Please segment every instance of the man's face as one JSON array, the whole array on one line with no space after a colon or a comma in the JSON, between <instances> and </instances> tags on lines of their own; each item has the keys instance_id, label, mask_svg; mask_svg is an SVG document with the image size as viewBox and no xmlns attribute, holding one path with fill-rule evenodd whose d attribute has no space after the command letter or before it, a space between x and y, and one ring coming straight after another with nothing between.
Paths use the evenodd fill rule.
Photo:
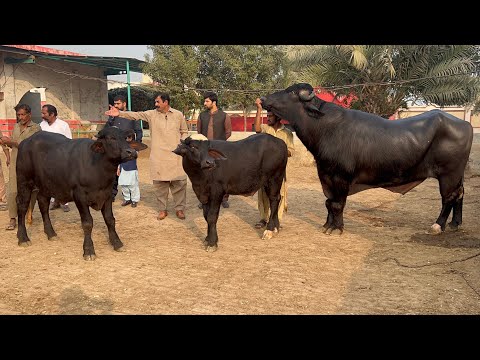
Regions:
<instances>
[{"instance_id":1,"label":"man's face","mask_svg":"<svg viewBox=\"0 0 480 360\"><path fill-rule=\"evenodd\" d=\"M267 113L267 124L271 126L275 125L275 124L281 120L281 119L276 116L276 115L269 111Z\"/></svg>"},{"instance_id":2,"label":"man's face","mask_svg":"<svg viewBox=\"0 0 480 360\"><path fill-rule=\"evenodd\" d=\"M55 117L55 115L51 114L48 113L48 109L46 107L42 107L41 114L42 112L42 119L46 121L50 124L54 121Z\"/></svg>"},{"instance_id":3,"label":"man's face","mask_svg":"<svg viewBox=\"0 0 480 360\"><path fill-rule=\"evenodd\" d=\"M168 108L168 101L163 101L160 96L155 99L155 105L156 109L162 112L165 112Z\"/></svg>"},{"instance_id":4,"label":"man's face","mask_svg":"<svg viewBox=\"0 0 480 360\"><path fill-rule=\"evenodd\" d=\"M126 102L124 102L120 100L116 100L115 102L114 100L114 107L118 109L120 111L125 111L126 109Z\"/></svg>"},{"instance_id":5,"label":"man's face","mask_svg":"<svg viewBox=\"0 0 480 360\"><path fill-rule=\"evenodd\" d=\"M24 109L20 109L16 112L17 122L18 122L22 125L25 125L29 123L31 119L31 113L26 113L28 112Z\"/></svg>"},{"instance_id":6,"label":"man's face","mask_svg":"<svg viewBox=\"0 0 480 360\"><path fill-rule=\"evenodd\" d=\"M211 110L213 108L214 102L212 102L208 97L206 98L205 98L204 102L204 106L207 110Z\"/></svg>"}]
</instances>

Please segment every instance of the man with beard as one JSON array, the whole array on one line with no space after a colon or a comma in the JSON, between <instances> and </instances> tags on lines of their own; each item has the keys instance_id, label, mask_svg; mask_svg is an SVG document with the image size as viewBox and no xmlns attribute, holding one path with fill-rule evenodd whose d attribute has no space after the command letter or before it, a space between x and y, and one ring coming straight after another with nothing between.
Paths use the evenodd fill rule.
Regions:
<instances>
[{"instance_id":1,"label":"man with beard","mask_svg":"<svg viewBox=\"0 0 480 360\"><path fill-rule=\"evenodd\" d=\"M255 102L257 109L256 117L254 125L256 133L266 133L281 139L286 143L288 151L288 157L292 156L294 152L293 133L281 123L281 118L269 111L267 113L267 124L262 124L261 119L262 105L261 101L258 97ZM254 225L258 229L265 227L267 223L267 219L269 218L270 204L269 199L264 189L262 187L258 192L258 207L260 214L260 220ZM287 212L287 188L286 179L283 180L280 193L281 197L278 212L278 216L280 223L283 216L283 211ZM287 169L288 167L288 161L287 163Z\"/></svg>"},{"instance_id":2,"label":"man with beard","mask_svg":"<svg viewBox=\"0 0 480 360\"><path fill-rule=\"evenodd\" d=\"M227 140L231 135L232 128L230 116L218 108L218 98L217 93L209 92L204 95L204 106L206 110L200 113L197 122L197 132L207 137L208 140ZM228 199L229 195L226 193L221 203L224 209L229 207ZM202 207L201 202L198 206L201 210Z\"/></svg>"},{"instance_id":3,"label":"man with beard","mask_svg":"<svg viewBox=\"0 0 480 360\"><path fill-rule=\"evenodd\" d=\"M158 93L155 98L155 110L149 110L141 112L121 111L117 108L110 105L110 110L104 113L108 116L118 116L130 120L143 120L148 122L150 127L151 141L150 164L150 172L157 198L160 204L160 209L157 219L162 221L168 215L167 208L168 193L170 188L175 205L176 215L179 219L185 220L185 216L187 176L183 169L181 157L172 152L180 142L188 137L188 129L186 121L182 113L179 111L170 107L170 97L168 93Z\"/></svg>"}]
</instances>

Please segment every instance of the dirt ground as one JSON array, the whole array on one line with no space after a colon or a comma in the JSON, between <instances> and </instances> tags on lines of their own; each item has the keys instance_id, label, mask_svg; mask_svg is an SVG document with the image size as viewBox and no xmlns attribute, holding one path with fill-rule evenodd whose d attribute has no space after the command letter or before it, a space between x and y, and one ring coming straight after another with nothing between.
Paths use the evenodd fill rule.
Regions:
<instances>
[{"instance_id":1,"label":"dirt ground","mask_svg":"<svg viewBox=\"0 0 480 360\"><path fill-rule=\"evenodd\" d=\"M326 218L325 200L314 165L296 161L289 170L289 210L282 224L283 228L277 236L267 241L260 240L261 232L252 226L258 219L256 197L230 196L230 209L221 209L218 225L219 247L217 252L207 253L202 246L207 226L189 182L187 192L186 221L177 219L170 203L168 217L162 221L156 220L158 208L149 176L148 150L139 157L141 200L137 208L120 207L121 199L114 203L117 231L127 251L116 253L108 242L106 227L100 212L92 211L94 222L93 238L98 259L92 262L82 260L83 234L77 209L73 203L69 214L58 210L51 212L52 223L59 237L54 242L46 239L37 205L33 224L27 228L33 245L26 248L17 246L16 232L4 231L9 216L5 210L0 213L0 314L479 314L480 309L480 223L477 218L480 202L480 144L474 144L465 183L464 216L462 230L433 236L424 234L437 218L441 206L437 180L431 178L403 196L381 189L369 190L349 197L345 211L345 231L343 235L325 235L320 231Z\"/></svg>"}]
</instances>

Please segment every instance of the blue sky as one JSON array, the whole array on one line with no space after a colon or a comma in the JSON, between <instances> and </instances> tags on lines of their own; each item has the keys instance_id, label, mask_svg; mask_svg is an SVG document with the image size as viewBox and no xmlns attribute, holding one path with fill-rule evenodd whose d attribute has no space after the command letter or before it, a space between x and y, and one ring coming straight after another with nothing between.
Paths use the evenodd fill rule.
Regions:
<instances>
[{"instance_id":1,"label":"blue sky","mask_svg":"<svg viewBox=\"0 0 480 360\"><path fill-rule=\"evenodd\" d=\"M148 53L152 56L152 52L147 48L147 45L39 45L51 48L76 52L86 55L113 57L124 57L135 58L141 60L145 60L144 54ZM131 77L131 82L137 82L141 80L141 74L132 72ZM108 76L109 79L121 81L126 81L126 75L119 75L115 76Z\"/></svg>"}]
</instances>

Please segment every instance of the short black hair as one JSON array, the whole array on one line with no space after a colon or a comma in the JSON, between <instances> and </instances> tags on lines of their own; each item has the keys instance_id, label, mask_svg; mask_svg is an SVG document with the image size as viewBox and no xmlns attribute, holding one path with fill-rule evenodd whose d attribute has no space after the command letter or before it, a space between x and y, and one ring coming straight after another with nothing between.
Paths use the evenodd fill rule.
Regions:
<instances>
[{"instance_id":1,"label":"short black hair","mask_svg":"<svg viewBox=\"0 0 480 360\"><path fill-rule=\"evenodd\" d=\"M56 107L50 104L46 104L41 107L43 108L47 108L48 113L51 114L53 113L56 117L58 115Z\"/></svg>"},{"instance_id":2,"label":"short black hair","mask_svg":"<svg viewBox=\"0 0 480 360\"><path fill-rule=\"evenodd\" d=\"M203 97L204 97L204 100L208 98L213 102L217 102L216 103L218 107L218 97L216 93L212 92L206 92Z\"/></svg>"},{"instance_id":3,"label":"short black hair","mask_svg":"<svg viewBox=\"0 0 480 360\"><path fill-rule=\"evenodd\" d=\"M16 112L17 112L22 109L23 109L27 112L25 113L31 114L31 107L29 105L25 104L19 104L14 107L14 108Z\"/></svg>"},{"instance_id":4,"label":"short black hair","mask_svg":"<svg viewBox=\"0 0 480 360\"><path fill-rule=\"evenodd\" d=\"M114 97L113 101L120 101L126 103L127 101L125 96L123 95L118 95Z\"/></svg>"},{"instance_id":5,"label":"short black hair","mask_svg":"<svg viewBox=\"0 0 480 360\"><path fill-rule=\"evenodd\" d=\"M155 94L154 100L155 99L158 97L160 97L161 98L163 102L168 101L169 105L170 103L170 98L169 94L164 92L160 92L160 93Z\"/></svg>"}]
</instances>

